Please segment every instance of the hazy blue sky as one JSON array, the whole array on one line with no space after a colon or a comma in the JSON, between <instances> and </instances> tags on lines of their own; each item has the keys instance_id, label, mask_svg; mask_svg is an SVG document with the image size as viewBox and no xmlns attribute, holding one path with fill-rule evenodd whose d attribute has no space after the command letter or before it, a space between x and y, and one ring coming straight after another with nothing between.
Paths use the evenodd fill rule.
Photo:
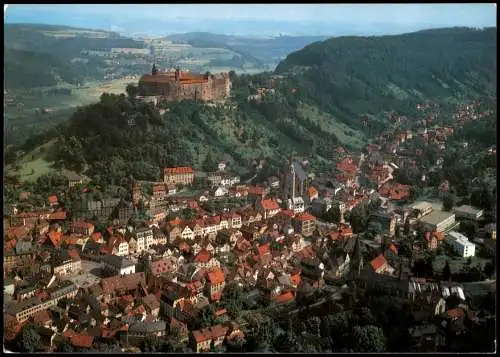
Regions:
<instances>
[{"instance_id":1,"label":"hazy blue sky","mask_svg":"<svg viewBox=\"0 0 500 357\"><path fill-rule=\"evenodd\" d=\"M146 17L162 20L170 18L184 19L230 19L253 20L306 21L379 22L401 24L423 23L443 25L486 26L496 26L496 10L493 4L489 4L410 4L406 5L398 4L343 5L333 4L272 4L267 5L255 4L210 4L204 5L198 4L178 5L158 4L142 5L122 4L82 5L9 5L7 12L7 18L10 12L18 13L26 10L59 8L57 10L68 9L68 15L109 14L117 15L125 19L135 20Z\"/></svg>"}]
</instances>

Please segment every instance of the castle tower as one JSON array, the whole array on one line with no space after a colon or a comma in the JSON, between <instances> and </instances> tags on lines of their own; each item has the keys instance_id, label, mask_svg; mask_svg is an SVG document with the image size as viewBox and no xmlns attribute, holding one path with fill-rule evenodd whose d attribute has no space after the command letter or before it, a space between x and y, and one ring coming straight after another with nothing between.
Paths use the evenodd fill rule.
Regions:
<instances>
[{"instance_id":1,"label":"castle tower","mask_svg":"<svg viewBox=\"0 0 500 357\"><path fill-rule=\"evenodd\" d=\"M177 84L179 84L180 78L180 69L181 68L177 67L175 73L175 80Z\"/></svg>"}]
</instances>

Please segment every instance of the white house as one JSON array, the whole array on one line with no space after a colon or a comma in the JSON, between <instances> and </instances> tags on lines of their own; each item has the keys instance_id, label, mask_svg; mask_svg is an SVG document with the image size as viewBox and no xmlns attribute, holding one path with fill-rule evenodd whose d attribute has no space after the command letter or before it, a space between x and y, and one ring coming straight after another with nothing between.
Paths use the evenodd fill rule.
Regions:
<instances>
[{"instance_id":1,"label":"white house","mask_svg":"<svg viewBox=\"0 0 500 357\"><path fill-rule=\"evenodd\" d=\"M242 224L241 216L239 214L235 213L234 212L231 216L231 227L234 228L241 228Z\"/></svg>"},{"instance_id":2,"label":"white house","mask_svg":"<svg viewBox=\"0 0 500 357\"><path fill-rule=\"evenodd\" d=\"M293 210L295 214L304 212L305 210L304 201L302 197L297 197L289 199L288 200L288 208L289 210Z\"/></svg>"},{"instance_id":3,"label":"white house","mask_svg":"<svg viewBox=\"0 0 500 357\"><path fill-rule=\"evenodd\" d=\"M228 195L229 193L228 189L222 186L220 186L215 190L214 195L216 197L222 197Z\"/></svg>"},{"instance_id":4,"label":"white house","mask_svg":"<svg viewBox=\"0 0 500 357\"><path fill-rule=\"evenodd\" d=\"M137 248L137 252L139 253L145 250L148 250L154 243L154 238L153 229L151 228L141 228L137 230L136 229Z\"/></svg>"},{"instance_id":5,"label":"white house","mask_svg":"<svg viewBox=\"0 0 500 357\"><path fill-rule=\"evenodd\" d=\"M224 171L226 167L226 163L223 161L221 161L218 165L218 170L220 171Z\"/></svg>"},{"instance_id":6,"label":"white house","mask_svg":"<svg viewBox=\"0 0 500 357\"><path fill-rule=\"evenodd\" d=\"M219 223L219 230L226 229L230 228L229 227L229 221L226 217L222 216L224 217L221 217L221 219Z\"/></svg>"},{"instance_id":7,"label":"white house","mask_svg":"<svg viewBox=\"0 0 500 357\"><path fill-rule=\"evenodd\" d=\"M194 232L190 227L186 225L181 234L182 238L182 239L187 240L193 240L194 238Z\"/></svg>"},{"instance_id":8,"label":"white house","mask_svg":"<svg viewBox=\"0 0 500 357\"><path fill-rule=\"evenodd\" d=\"M468 257L475 256L475 244L469 241L468 238L460 233L453 231L451 231L445 234L445 242L452 246L455 252L459 254L462 257Z\"/></svg>"}]
</instances>

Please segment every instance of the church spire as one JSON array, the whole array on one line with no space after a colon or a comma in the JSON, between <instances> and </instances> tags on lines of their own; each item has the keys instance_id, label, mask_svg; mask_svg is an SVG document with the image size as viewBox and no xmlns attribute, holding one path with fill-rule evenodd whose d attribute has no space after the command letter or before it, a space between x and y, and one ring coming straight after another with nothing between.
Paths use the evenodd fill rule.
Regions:
<instances>
[{"instance_id":1,"label":"church spire","mask_svg":"<svg viewBox=\"0 0 500 357\"><path fill-rule=\"evenodd\" d=\"M155 57L152 69L152 75L156 75L158 71L157 67L156 66L156 59Z\"/></svg>"}]
</instances>

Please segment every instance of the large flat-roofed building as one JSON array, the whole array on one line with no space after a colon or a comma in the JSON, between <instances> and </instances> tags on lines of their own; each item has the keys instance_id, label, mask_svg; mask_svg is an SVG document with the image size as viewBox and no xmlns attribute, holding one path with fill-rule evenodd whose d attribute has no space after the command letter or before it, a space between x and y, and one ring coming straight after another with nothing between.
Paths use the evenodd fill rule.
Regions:
<instances>
[{"instance_id":1,"label":"large flat-roofed building","mask_svg":"<svg viewBox=\"0 0 500 357\"><path fill-rule=\"evenodd\" d=\"M438 211L434 211L421 219L420 223L426 231L434 231L441 232L445 230L451 226L455 223L455 215L454 213Z\"/></svg>"},{"instance_id":2,"label":"large flat-roofed building","mask_svg":"<svg viewBox=\"0 0 500 357\"><path fill-rule=\"evenodd\" d=\"M418 217L422 217L427 215L431 213L433 210L432 204L428 202L422 201L418 201L420 202L416 202L409 207L414 211L418 211Z\"/></svg>"},{"instance_id":3,"label":"large flat-roofed building","mask_svg":"<svg viewBox=\"0 0 500 357\"><path fill-rule=\"evenodd\" d=\"M469 241L467 237L460 233L453 231L449 231L445 236L445 242L450 245L451 245L455 252L459 254L462 257L470 257L475 255L475 245Z\"/></svg>"},{"instance_id":4,"label":"large flat-roofed building","mask_svg":"<svg viewBox=\"0 0 500 357\"><path fill-rule=\"evenodd\" d=\"M167 184L174 184L191 185L194 180L194 171L192 167L174 167L170 168L165 168L164 173L164 182Z\"/></svg>"},{"instance_id":5,"label":"large flat-roofed building","mask_svg":"<svg viewBox=\"0 0 500 357\"><path fill-rule=\"evenodd\" d=\"M461 205L463 206L455 207L453 210L457 219L465 219L477 221L483 214L483 210L475 208L471 206L467 205Z\"/></svg>"}]
</instances>

